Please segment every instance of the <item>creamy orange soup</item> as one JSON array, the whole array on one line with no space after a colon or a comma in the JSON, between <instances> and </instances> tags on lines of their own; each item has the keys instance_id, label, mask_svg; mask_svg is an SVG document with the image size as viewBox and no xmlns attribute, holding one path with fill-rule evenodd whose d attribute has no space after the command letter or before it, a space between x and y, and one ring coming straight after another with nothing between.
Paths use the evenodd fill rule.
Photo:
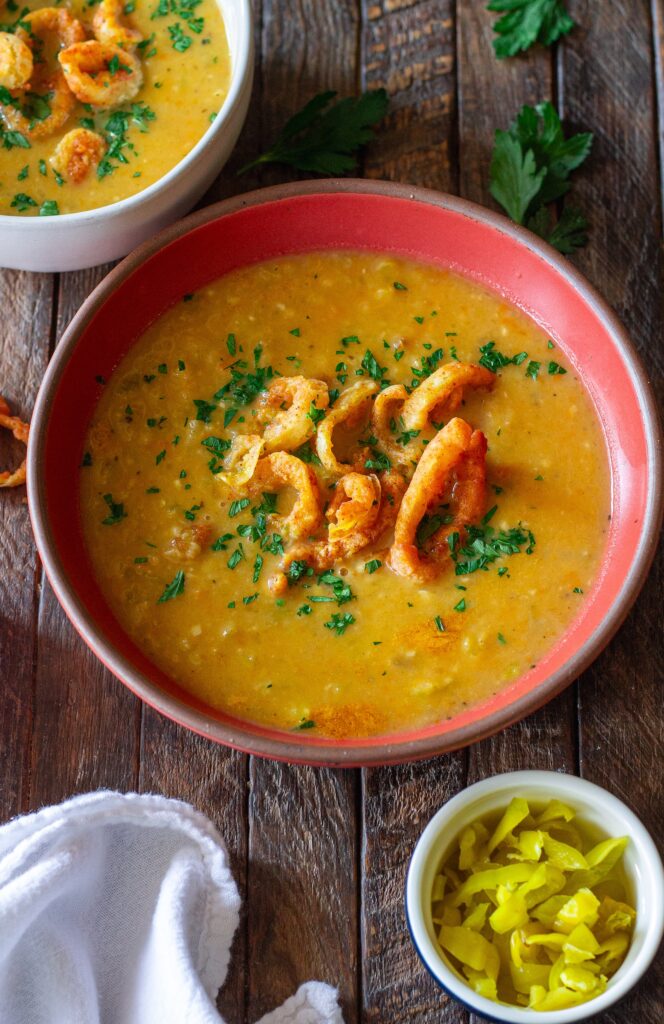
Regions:
<instances>
[{"instance_id":1,"label":"creamy orange soup","mask_svg":"<svg viewBox=\"0 0 664 1024\"><path fill-rule=\"evenodd\" d=\"M340 736L369 735L439 722L505 688L547 652L578 612L598 569L609 521L609 481L604 442L593 410L575 373L553 343L519 311L487 291L452 273L380 255L329 253L283 258L232 273L177 303L146 331L108 381L90 427L81 472L81 509L88 550L99 583L120 623L151 659L188 690L219 710L281 729ZM384 525L366 529L366 544L354 548L343 528L345 475L320 462L319 435L351 386L361 382L375 393L332 434L334 458L353 469L355 484L374 486ZM471 477L470 462L455 461L446 480L426 494L412 548L394 545L430 462L440 472L458 422L487 444L485 490L472 490L475 522L465 522L461 509ZM414 404L395 405L382 440L375 434L376 395L400 382L407 402L457 367L474 363L481 386L459 387L429 413L423 429L408 428ZM301 517L302 496L275 475L279 460L318 490L319 524ZM316 400L301 405L297 378L319 382ZM324 564L334 533L336 558ZM480 445L477 474L485 472Z\"/></svg>"},{"instance_id":2,"label":"creamy orange soup","mask_svg":"<svg viewBox=\"0 0 664 1024\"><path fill-rule=\"evenodd\" d=\"M216 0L92 0L70 0L42 11L43 5L32 0L25 4L9 3L0 14L0 214L49 215L77 212L111 204L145 189L169 171L195 146L217 115L228 92L231 64L223 20ZM21 61L26 55L21 43L32 53L32 76L21 88L7 88L24 77Z\"/></svg>"}]
</instances>

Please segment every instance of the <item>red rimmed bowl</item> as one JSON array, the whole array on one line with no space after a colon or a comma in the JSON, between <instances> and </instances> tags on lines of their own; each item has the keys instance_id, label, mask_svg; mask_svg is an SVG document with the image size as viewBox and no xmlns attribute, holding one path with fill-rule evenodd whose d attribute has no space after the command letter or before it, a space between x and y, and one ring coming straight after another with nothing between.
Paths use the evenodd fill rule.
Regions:
<instances>
[{"instance_id":1,"label":"red rimmed bowl","mask_svg":"<svg viewBox=\"0 0 664 1024\"><path fill-rule=\"evenodd\" d=\"M661 517L661 472L658 421L647 378L621 325L596 293L568 262L530 233L478 206L438 193L387 183L343 180L282 186L227 200L173 226L126 258L95 290L69 326L46 373L35 407L28 456L28 497L38 548L56 595L85 642L122 682L163 714L216 741L257 754L288 760L337 765L383 764L425 757L462 746L498 731L541 706L577 677L606 645L623 620L644 581L658 539ZM93 383L97 374L108 378L136 339L171 303L233 269L277 256L307 251L342 249L382 251L454 270L501 294L535 320L556 342L583 381L601 421L611 469L612 519L602 568L575 621L538 665L492 697L447 721L423 729L365 739L323 739L265 728L215 711L181 689L142 654L113 617L97 585L85 554L80 518L78 476L86 431L101 390Z\"/></svg>"}]
</instances>

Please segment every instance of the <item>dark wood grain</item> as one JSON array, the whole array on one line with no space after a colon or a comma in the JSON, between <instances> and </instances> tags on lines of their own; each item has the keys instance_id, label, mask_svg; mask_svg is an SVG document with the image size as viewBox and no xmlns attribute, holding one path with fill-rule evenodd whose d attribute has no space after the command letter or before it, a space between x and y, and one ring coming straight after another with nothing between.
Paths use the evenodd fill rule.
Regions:
<instances>
[{"instance_id":1,"label":"dark wood grain","mask_svg":"<svg viewBox=\"0 0 664 1024\"><path fill-rule=\"evenodd\" d=\"M664 356L663 335L660 185L656 135L657 113L652 58L652 17L648 0L617 0L611 4L591 5L574 1L569 9L581 24L560 54L563 113L573 127L591 127L595 134L593 158L575 186L575 198L591 216L591 244L577 255L576 262L611 303L631 333L664 406ZM664 724L661 702L664 570L664 552L660 549L656 563L627 623L580 683L580 772L626 801L647 822L661 848L664 841L664 774L662 767ZM664 966L661 956L648 979L623 1003L600 1019L608 1024L661 1024L663 1008Z\"/></svg>"},{"instance_id":2,"label":"dark wood grain","mask_svg":"<svg viewBox=\"0 0 664 1024\"><path fill-rule=\"evenodd\" d=\"M463 1024L468 1019L465 1010L444 995L421 964L410 939L405 918L404 898L407 867L416 842L433 814L463 787L466 773L466 758L460 754L411 765L365 771L363 792L364 832L362 856L362 904L363 1019L369 1024L407 1022L411 1024Z\"/></svg>"},{"instance_id":3,"label":"dark wood grain","mask_svg":"<svg viewBox=\"0 0 664 1024\"><path fill-rule=\"evenodd\" d=\"M362 42L362 88L386 88L391 100L389 113L366 157L364 167L366 176L409 182L423 186L454 191L457 185L456 141L455 4L446 0L362 0L363 23Z\"/></svg>"},{"instance_id":4,"label":"dark wood grain","mask_svg":"<svg viewBox=\"0 0 664 1024\"><path fill-rule=\"evenodd\" d=\"M41 574L30 527L24 486L16 489L0 491L0 810L2 820L26 809L29 798L29 763L31 742L33 682L37 640L36 611ZM0 273L0 391L9 403L12 412L28 420L49 356L53 283L49 276L5 271ZM25 457L25 448L16 442L3 429L0 441L0 468L17 465Z\"/></svg>"},{"instance_id":5,"label":"dark wood grain","mask_svg":"<svg viewBox=\"0 0 664 1024\"><path fill-rule=\"evenodd\" d=\"M251 758L251 777L248 888L248 1020L253 1021L292 994L299 984L312 979L325 981L339 988L346 1024L358 1023L358 959L356 791L354 772L281 765Z\"/></svg>"}]
</instances>

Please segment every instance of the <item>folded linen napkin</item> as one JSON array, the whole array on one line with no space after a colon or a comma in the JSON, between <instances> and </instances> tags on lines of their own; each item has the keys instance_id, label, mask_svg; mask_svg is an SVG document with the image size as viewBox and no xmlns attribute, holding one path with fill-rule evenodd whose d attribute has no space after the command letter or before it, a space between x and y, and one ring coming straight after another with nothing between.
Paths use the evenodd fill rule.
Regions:
<instances>
[{"instance_id":1,"label":"folded linen napkin","mask_svg":"<svg viewBox=\"0 0 664 1024\"><path fill-rule=\"evenodd\" d=\"M232 939L239 920L240 897L230 871L223 839L209 821L187 804L162 797L101 791L73 798L63 804L20 817L0 827L0 1024L224 1024L213 1003L227 973ZM259 1024L343 1024L334 988L310 981L281 1007L265 1016Z\"/></svg>"}]
</instances>

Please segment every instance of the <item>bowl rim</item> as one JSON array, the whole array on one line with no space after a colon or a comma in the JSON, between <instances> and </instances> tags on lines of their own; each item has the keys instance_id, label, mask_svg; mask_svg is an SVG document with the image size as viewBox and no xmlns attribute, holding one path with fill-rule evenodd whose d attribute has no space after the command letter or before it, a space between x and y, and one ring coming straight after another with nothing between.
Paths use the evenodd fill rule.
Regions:
<instances>
[{"instance_id":1,"label":"bowl rim","mask_svg":"<svg viewBox=\"0 0 664 1024\"><path fill-rule=\"evenodd\" d=\"M618 797L600 785L570 773L541 770L523 770L494 775L473 784L451 798L430 819L417 842L409 863L405 887L405 913L410 937L421 961L438 986L472 1011L501 1024L568 1024L589 1019L606 1010L620 1000L635 986L655 958L664 933L664 867L654 840L637 815ZM445 830L447 824L482 797L504 794L505 806L511 796L534 788L545 790L553 797L569 803L594 803L608 809L623 822L638 864L647 866L647 876L641 884L652 886L645 901L649 911L641 950L627 972L595 999L564 1010L542 1012L494 1002L476 994L471 988L458 978L428 940L422 910L422 876L429 863L432 848ZM457 822L453 828L456 836L462 826ZM427 955L432 949L435 960ZM422 945L432 948L424 952Z\"/></svg>"},{"instance_id":2,"label":"bowl rim","mask_svg":"<svg viewBox=\"0 0 664 1024\"><path fill-rule=\"evenodd\" d=\"M252 59L253 45L253 15L251 0L231 0L236 3L239 14L239 38L237 47L233 48L228 43L231 60L231 74L230 85L216 116L193 147L172 167L161 177L141 191L111 203L85 210L55 216L22 218L14 214L0 214L0 231L11 230L27 220L33 230L52 233L69 226L81 226L100 219L133 212L134 207L150 200L169 187L175 179L186 173L192 163L196 162L209 147L225 126L240 102L247 83L247 74L253 71ZM219 7L226 29L226 20L221 9L220 0L214 0ZM35 224L41 225L35 230Z\"/></svg>"},{"instance_id":3,"label":"bowl rim","mask_svg":"<svg viewBox=\"0 0 664 1024\"><path fill-rule=\"evenodd\" d=\"M662 515L662 438L654 397L647 376L628 334L613 311L583 276L551 246L505 217L469 201L437 191L391 182L361 179L324 179L277 185L228 198L196 212L171 225L130 253L92 291L67 327L46 370L34 407L27 461L28 503L36 542L48 579L71 622L93 652L130 690L161 713L205 737L244 752L290 762L346 767L394 764L420 759L455 750L494 734L540 708L569 685L591 664L622 624L646 579L657 546ZM619 594L599 629L589 636L566 663L534 689L482 721L469 723L441 735L354 746L328 746L308 738L305 745L287 734L280 738L255 733L240 719L231 724L206 716L152 682L101 636L64 573L50 532L44 483L40 470L52 395L83 330L112 292L142 263L189 232L242 209L309 196L332 194L372 195L424 203L457 213L508 235L545 261L577 290L617 344L639 400L649 454L648 475L649 487L639 545Z\"/></svg>"}]
</instances>

